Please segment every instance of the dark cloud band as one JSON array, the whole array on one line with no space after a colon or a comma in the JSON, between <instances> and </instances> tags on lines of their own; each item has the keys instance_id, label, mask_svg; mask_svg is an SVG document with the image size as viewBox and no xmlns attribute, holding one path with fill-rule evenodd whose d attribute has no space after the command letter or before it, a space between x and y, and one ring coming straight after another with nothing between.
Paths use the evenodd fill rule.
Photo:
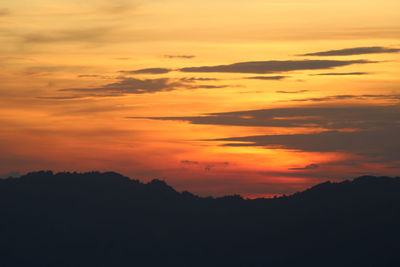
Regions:
<instances>
[{"instance_id":1,"label":"dark cloud band","mask_svg":"<svg viewBox=\"0 0 400 267\"><path fill-rule=\"evenodd\" d=\"M206 73L210 72L229 73L252 73L259 74L276 73L293 71L298 70L330 69L331 68L356 64L377 63L373 61L363 60L351 60L347 61L331 60L289 60L287 61L262 61L244 62L236 63L228 65L206 66L196 67L189 67L180 69L180 71L185 72L191 72Z\"/></svg>"},{"instance_id":2,"label":"dark cloud band","mask_svg":"<svg viewBox=\"0 0 400 267\"><path fill-rule=\"evenodd\" d=\"M173 70L165 68L146 68L144 69L135 70L129 71L120 71L120 73L127 74L163 74L168 73Z\"/></svg>"},{"instance_id":3,"label":"dark cloud band","mask_svg":"<svg viewBox=\"0 0 400 267\"><path fill-rule=\"evenodd\" d=\"M309 53L301 55L303 56L339 56L358 55L364 54L385 53L395 53L400 52L400 49L396 48L389 48L377 46L373 46L375 47L363 47L349 48L337 50L321 51L322 52Z\"/></svg>"}]
</instances>

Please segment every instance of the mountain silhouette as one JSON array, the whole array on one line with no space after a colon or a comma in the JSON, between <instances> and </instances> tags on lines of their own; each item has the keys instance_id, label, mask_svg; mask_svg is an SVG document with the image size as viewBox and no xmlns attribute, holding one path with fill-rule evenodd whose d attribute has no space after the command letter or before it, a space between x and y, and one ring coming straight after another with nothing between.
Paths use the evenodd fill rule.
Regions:
<instances>
[{"instance_id":1,"label":"mountain silhouette","mask_svg":"<svg viewBox=\"0 0 400 267\"><path fill-rule=\"evenodd\" d=\"M349 181L336 183L326 182L292 195L269 199L244 199L238 195L217 198L197 196L188 192L178 192L163 181L157 179L145 184L113 172L67 173L53 173L49 171L39 171L16 178L0 179L0 266L38 266L42 267L65 266L101 267L106 266L239 266L247 267L266 266L400 266L400 178L365 176Z\"/></svg>"}]
</instances>

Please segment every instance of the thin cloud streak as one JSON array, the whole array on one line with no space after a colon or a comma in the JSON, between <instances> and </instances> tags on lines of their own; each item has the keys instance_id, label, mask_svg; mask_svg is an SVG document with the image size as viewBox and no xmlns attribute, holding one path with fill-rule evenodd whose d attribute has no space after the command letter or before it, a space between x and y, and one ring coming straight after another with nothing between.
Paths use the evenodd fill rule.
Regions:
<instances>
[{"instance_id":1,"label":"thin cloud streak","mask_svg":"<svg viewBox=\"0 0 400 267\"><path fill-rule=\"evenodd\" d=\"M143 69L128 71L120 71L120 73L127 74L165 74L171 72L169 71L173 71L171 69L163 68L147 68Z\"/></svg>"},{"instance_id":2,"label":"thin cloud streak","mask_svg":"<svg viewBox=\"0 0 400 267\"><path fill-rule=\"evenodd\" d=\"M11 14L10 10L6 8L0 8L0 17L3 16L7 16Z\"/></svg>"},{"instance_id":3,"label":"thin cloud streak","mask_svg":"<svg viewBox=\"0 0 400 267\"><path fill-rule=\"evenodd\" d=\"M290 91L286 91L278 90L280 91L276 91L276 93L287 94L296 94L309 92L309 90L304 90Z\"/></svg>"},{"instance_id":4,"label":"thin cloud streak","mask_svg":"<svg viewBox=\"0 0 400 267\"><path fill-rule=\"evenodd\" d=\"M310 76L350 76L363 75L367 75L372 73L364 72L351 72L345 73L341 72L343 73L324 73L314 74L310 74Z\"/></svg>"},{"instance_id":5,"label":"thin cloud streak","mask_svg":"<svg viewBox=\"0 0 400 267\"><path fill-rule=\"evenodd\" d=\"M306 152L318 152L322 153L337 152L357 154L369 158L375 162L390 162L400 160L400 155L398 152L400 148L400 141L398 137L400 134L400 127L394 126L389 128L381 128L374 130L357 131L349 132L333 131L309 134L277 135L263 135L214 139L214 141L227 141L223 146L240 147L254 146L257 147L263 147L271 149L285 149Z\"/></svg>"},{"instance_id":6,"label":"thin cloud streak","mask_svg":"<svg viewBox=\"0 0 400 267\"><path fill-rule=\"evenodd\" d=\"M111 96L122 96L128 94L143 94L172 91L179 89L216 89L229 87L232 85L218 85L196 84L194 79L188 79L184 78L180 79L163 78L153 79L141 79L125 77L120 77L118 82L110 83L100 87L88 88L70 88L60 89L57 91L66 92L76 92L81 94L81 97L88 96L98 97ZM51 98L57 99L60 98L56 96Z\"/></svg>"},{"instance_id":7,"label":"thin cloud streak","mask_svg":"<svg viewBox=\"0 0 400 267\"><path fill-rule=\"evenodd\" d=\"M356 64L360 64L377 63L376 61L362 60L350 60L346 61L334 60L290 60L286 61L262 61L242 62L226 65L209 66L193 67L188 67L180 69L181 72L188 72L209 73L213 72L222 73L249 73L262 74L275 73L288 72L298 70L332 69L332 68Z\"/></svg>"},{"instance_id":8,"label":"thin cloud streak","mask_svg":"<svg viewBox=\"0 0 400 267\"><path fill-rule=\"evenodd\" d=\"M338 56L359 55L365 54L386 53L395 53L400 52L400 48L390 48L378 46L373 46L375 47L362 47L350 48L335 50L324 51L311 53L307 53L300 56Z\"/></svg>"},{"instance_id":9,"label":"thin cloud streak","mask_svg":"<svg viewBox=\"0 0 400 267\"><path fill-rule=\"evenodd\" d=\"M252 77L247 77L244 79L248 79L263 80L282 80L287 78L290 76L256 76Z\"/></svg>"},{"instance_id":10,"label":"thin cloud streak","mask_svg":"<svg viewBox=\"0 0 400 267\"><path fill-rule=\"evenodd\" d=\"M322 128L334 130L347 129L369 129L379 127L386 128L390 127L397 122L400 117L400 105L385 106L369 105L325 106L311 106L267 109L241 111L217 113L211 113L200 116L164 117L131 117L137 119L146 119L165 120L186 121L192 124L209 125L232 126L263 127L278 127L293 128L297 127Z\"/></svg>"},{"instance_id":11,"label":"thin cloud streak","mask_svg":"<svg viewBox=\"0 0 400 267\"><path fill-rule=\"evenodd\" d=\"M184 59L191 59L197 57L194 55L164 55L164 57L171 59L177 59L175 58Z\"/></svg>"},{"instance_id":12,"label":"thin cloud streak","mask_svg":"<svg viewBox=\"0 0 400 267\"><path fill-rule=\"evenodd\" d=\"M288 101L295 102L305 102L309 101L314 102L333 101L340 100L363 100L374 99L387 100L391 100L400 101L400 94L365 94L361 95L338 95L322 97L305 98L301 99L293 99Z\"/></svg>"}]
</instances>

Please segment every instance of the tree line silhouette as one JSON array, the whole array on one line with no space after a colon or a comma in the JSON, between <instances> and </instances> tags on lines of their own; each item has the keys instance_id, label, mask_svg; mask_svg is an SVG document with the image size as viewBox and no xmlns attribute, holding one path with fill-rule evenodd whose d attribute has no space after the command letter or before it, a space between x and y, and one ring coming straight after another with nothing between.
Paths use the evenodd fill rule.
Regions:
<instances>
[{"instance_id":1,"label":"tree line silhouette","mask_svg":"<svg viewBox=\"0 0 400 267\"><path fill-rule=\"evenodd\" d=\"M18 178L0 179L0 266L39 266L43 267L58 266L97 266L241 266L245 267L268 266L400 266L400 178L365 176L352 180L336 183L327 182L289 196L270 199L244 199L238 195L217 198L197 196L188 192L178 192L161 180L142 183L112 172L68 173L53 173L48 170L26 174Z\"/></svg>"}]
</instances>

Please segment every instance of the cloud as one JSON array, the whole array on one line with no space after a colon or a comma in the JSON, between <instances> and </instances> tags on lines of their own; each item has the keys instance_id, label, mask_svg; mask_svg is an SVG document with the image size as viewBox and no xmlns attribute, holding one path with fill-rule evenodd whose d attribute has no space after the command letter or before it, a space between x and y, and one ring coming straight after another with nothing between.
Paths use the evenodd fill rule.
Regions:
<instances>
[{"instance_id":1,"label":"cloud","mask_svg":"<svg viewBox=\"0 0 400 267\"><path fill-rule=\"evenodd\" d=\"M197 57L193 55L165 55L164 57L171 59L179 58L184 59L191 59Z\"/></svg>"},{"instance_id":2,"label":"cloud","mask_svg":"<svg viewBox=\"0 0 400 267\"><path fill-rule=\"evenodd\" d=\"M78 78L96 78L107 79L111 78L110 76L96 75L78 75Z\"/></svg>"},{"instance_id":3,"label":"cloud","mask_svg":"<svg viewBox=\"0 0 400 267\"><path fill-rule=\"evenodd\" d=\"M163 74L168 73L173 70L165 68L146 68L144 69L135 70L129 71L120 71L120 73L127 74Z\"/></svg>"},{"instance_id":4,"label":"cloud","mask_svg":"<svg viewBox=\"0 0 400 267\"><path fill-rule=\"evenodd\" d=\"M213 162L211 163L206 163L204 169L206 171L210 171L217 166L220 166L225 167L231 164L228 162Z\"/></svg>"},{"instance_id":5,"label":"cloud","mask_svg":"<svg viewBox=\"0 0 400 267\"><path fill-rule=\"evenodd\" d=\"M180 164L181 162L181 164L190 165L197 165L200 163L197 161L185 160L181 160Z\"/></svg>"},{"instance_id":6,"label":"cloud","mask_svg":"<svg viewBox=\"0 0 400 267\"><path fill-rule=\"evenodd\" d=\"M132 1L123 1L119 0L121 1L110 2L105 6L99 9L103 12L103 13L113 15L119 15L131 12L132 10L136 10L137 8L137 4L132 3Z\"/></svg>"},{"instance_id":7,"label":"cloud","mask_svg":"<svg viewBox=\"0 0 400 267\"><path fill-rule=\"evenodd\" d=\"M310 170L319 168L319 165L317 164L311 164L307 165L305 167L295 168L289 168L289 170Z\"/></svg>"},{"instance_id":8,"label":"cloud","mask_svg":"<svg viewBox=\"0 0 400 267\"><path fill-rule=\"evenodd\" d=\"M61 89L58 91L78 92L95 93L103 93L115 95L132 94L137 94L152 93L164 91L169 91L174 90L185 85L185 84L179 81L175 81L167 78L153 79L144 79L128 78L124 77L117 82L108 84L102 87L90 88L79 88Z\"/></svg>"},{"instance_id":9,"label":"cloud","mask_svg":"<svg viewBox=\"0 0 400 267\"><path fill-rule=\"evenodd\" d=\"M60 30L49 32L36 32L27 34L20 36L25 43L35 43L39 44L46 43L71 42L93 42L97 43L102 42L108 42L110 34L114 32L114 28L99 27L95 28L88 28L74 29Z\"/></svg>"},{"instance_id":10,"label":"cloud","mask_svg":"<svg viewBox=\"0 0 400 267\"><path fill-rule=\"evenodd\" d=\"M289 91L283 91L279 90L281 91L276 91L276 93L291 94L297 94L302 93L309 92L309 90L305 90Z\"/></svg>"},{"instance_id":11,"label":"cloud","mask_svg":"<svg viewBox=\"0 0 400 267\"><path fill-rule=\"evenodd\" d=\"M199 165L203 167L205 171L210 171L214 168L218 166L223 167L225 167L231 164L228 162L202 162L187 160L181 160L181 162L180 163L184 165Z\"/></svg>"},{"instance_id":12,"label":"cloud","mask_svg":"<svg viewBox=\"0 0 400 267\"><path fill-rule=\"evenodd\" d=\"M312 106L266 109L205 114L201 116L183 117L146 117L149 119L186 121L193 124L228 126L261 127L278 127L287 128L306 127L317 130L317 132L302 134L286 134L246 136L203 140L204 141L213 141L224 142L223 146L238 147L264 147L270 149L284 149L302 152L339 152L359 155L370 161L387 163L400 160L400 137L400 104L387 106L371 105ZM315 164L300 169L307 170L316 168Z\"/></svg>"},{"instance_id":13,"label":"cloud","mask_svg":"<svg viewBox=\"0 0 400 267\"><path fill-rule=\"evenodd\" d=\"M230 86L228 85L201 85L195 84L192 80L163 78L155 79L141 79L124 77L120 77L118 81L113 83L110 83L100 87L88 88L72 88L60 89L57 91L68 92L78 92L82 94L81 96L91 96L95 97L114 96L122 96L126 94L140 94L162 92L176 90L180 88L189 89L212 89L225 88ZM54 99L58 98L57 96L55 97L49 97ZM67 98L71 98L68 95ZM72 96L75 98L77 96Z\"/></svg>"},{"instance_id":14,"label":"cloud","mask_svg":"<svg viewBox=\"0 0 400 267\"><path fill-rule=\"evenodd\" d=\"M214 78L209 78L195 77L191 77L189 78L181 78L182 81L187 81L191 82L196 81L217 81L220 79Z\"/></svg>"},{"instance_id":15,"label":"cloud","mask_svg":"<svg viewBox=\"0 0 400 267\"><path fill-rule=\"evenodd\" d=\"M81 71L84 70L88 70L89 66L77 65L43 65L41 66L32 66L25 69L24 74L29 75L33 75L44 74L62 72L68 72L68 73Z\"/></svg>"},{"instance_id":16,"label":"cloud","mask_svg":"<svg viewBox=\"0 0 400 267\"><path fill-rule=\"evenodd\" d=\"M265 93L265 91L255 90L251 91L246 91L238 92L241 94L254 94Z\"/></svg>"},{"instance_id":17,"label":"cloud","mask_svg":"<svg viewBox=\"0 0 400 267\"><path fill-rule=\"evenodd\" d=\"M322 52L309 53L301 55L303 56L338 56L357 55L365 54L382 53L395 53L400 52L400 49L396 48L391 48L376 46L372 47L363 47L349 48L337 50L321 51Z\"/></svg>"},{"instance_id":18,"label":"cloud","mask_svg":"<svg viewBox=\"0 0 400 267\"><path fill-rule=\"evenodd\" d=\"M200 116L166 117L138 117L143 119L170 120L186 121L193 124L233 126L264 127L295 127L322 128L334 130L343 129L370 129L380 127L385 128L389 128L398 123L400 116L400 105L385 106L369 105L327 106L328 107L315 106L311 106L266 109L204 114Z\"/></svg>"},{"instance_id":19,"label":"cloud","mask_svg":"<svg viewBox=\"0 0 400 267\"><path fill-rule=\"evenodd\" d=\"M310 76L345 76L362 75L367 75L371 73L363 72L349 72L345 73L341 72L343 73L324 73L314 74L310 74Z\"/></svg>"},{"instance_id":20,"label":"cloud","mask_svg":"<svg viewBox=\"0 0 400 267\"><path fill-rule=\"evenodd\" d=\"M0 8L0 18L2 16L6 16L10 15L10 10L6 8Z\"/></svg>"},{"instance_id":21,"label":"cloud","mask_svg":"<svg viewBox=\"0 0 400 267\"><path fill-rule=\"evenodd\" d=\"M217 89L231 87L230 85L196 85L198 86L192 86L188 88L190 89Z\"/></svg>"},{"instance_id":22,"label":"cloud","mask_svg":"<svg viewBox=\"0 0 400 267\"><path fill-rule=\"evenodd\" d=\"M117 60L129 60L133 58L128 57L117 57L112 59Z\"/></svg>"},{"instance_id":23,"label":"cloud","mask_svg":"<svg viewBox=\"0 0 400 267\"><path fill-rule=\"evenodd\" d=\"M239 147L264 147L270 149L284 149L308 152L339 152L357 154L376 162L386 162L400 160L400 137L400 104L387 106L374 105L320 106L312 106L266 109L205 114L201 116L183 117L147 117L148 119L167 120L177 120L186 121L193 124L232 126L263 127L281 127L285 128L306 127L313 129L325 129L325 131L314 132L305 134L265 135L223 138L207 140L225 142L224 146ZM311 165L303 168L309 170L317 166ZM373 95L378 98L381 95Z\"/></svg>"},{"instance_id":24,"label":"cloud","mask_svg":"<svg viewBox=\"0 0 400 267\"><path fill-rule=\"evenodd\" d=\"M309 134L277 135L265 135L238 137L215 139L217 141L226 141L225 146L257 146L275 149L277 148L282 149L297 150L305 152L334 152L355 153L366 157L373 158L377 161L393 161L400 160L400 155L398 152L400 148L400 129L399 125L393 125L390 127L348 132L336 131L332 131Z\"/></svg>"},{"instance_id":25,"label":"cloud","mask_svg":"<svg viewBox=\"0 0 400 267\"><path fill-rule=\"evenodd\" d=\"M51 100L71 100L80 99L84 96L75 95L77 96L49 96L37 97L38 99Z\"/></svg>"},{"instance_id":26,"label":"cloud","mask_svg":"<svg viewBox=\"0 0 400 267\"><path fill-rule=\"evenodd\" d=\"M383 100L396 100L396 101L400 100L400 94L387 94L389 95L381 94L366 94L362 95L338 95L314 98L293 99L289 101L298 102L304 102L308 101L315 102L329 101L342 100L350 100L348 99L357 100L380 99Z\"/></svg>"},{"instance_id":27,"label":"cloud","mask_svg":"<svg viewBox=\"0 0 400 267\"><path fill-rule=\"evenodd\" d=\"M256 76L252 77L248 77L245 79L250 79L265 80L281 80L286 78L289 76Z\"/></svg>"},{"instance_id":28,"label":"cloud","mask_svg":"<svg viewBox=\"0 0 400 267\"><path fill-rule=\"evenodd\" d=\"M336 67L345 66L355 64L377 63L375 61L361 60L350 60L346 61L332 60L289 60L287 61L264 61L242 62L226 65L191 67L181 68L180 71L185 72L200 72L207 73L211 72L228 73L252 73L259 74L276 73L293 71L298 70L330 69Z\"/></svg>"}]
</instances>

